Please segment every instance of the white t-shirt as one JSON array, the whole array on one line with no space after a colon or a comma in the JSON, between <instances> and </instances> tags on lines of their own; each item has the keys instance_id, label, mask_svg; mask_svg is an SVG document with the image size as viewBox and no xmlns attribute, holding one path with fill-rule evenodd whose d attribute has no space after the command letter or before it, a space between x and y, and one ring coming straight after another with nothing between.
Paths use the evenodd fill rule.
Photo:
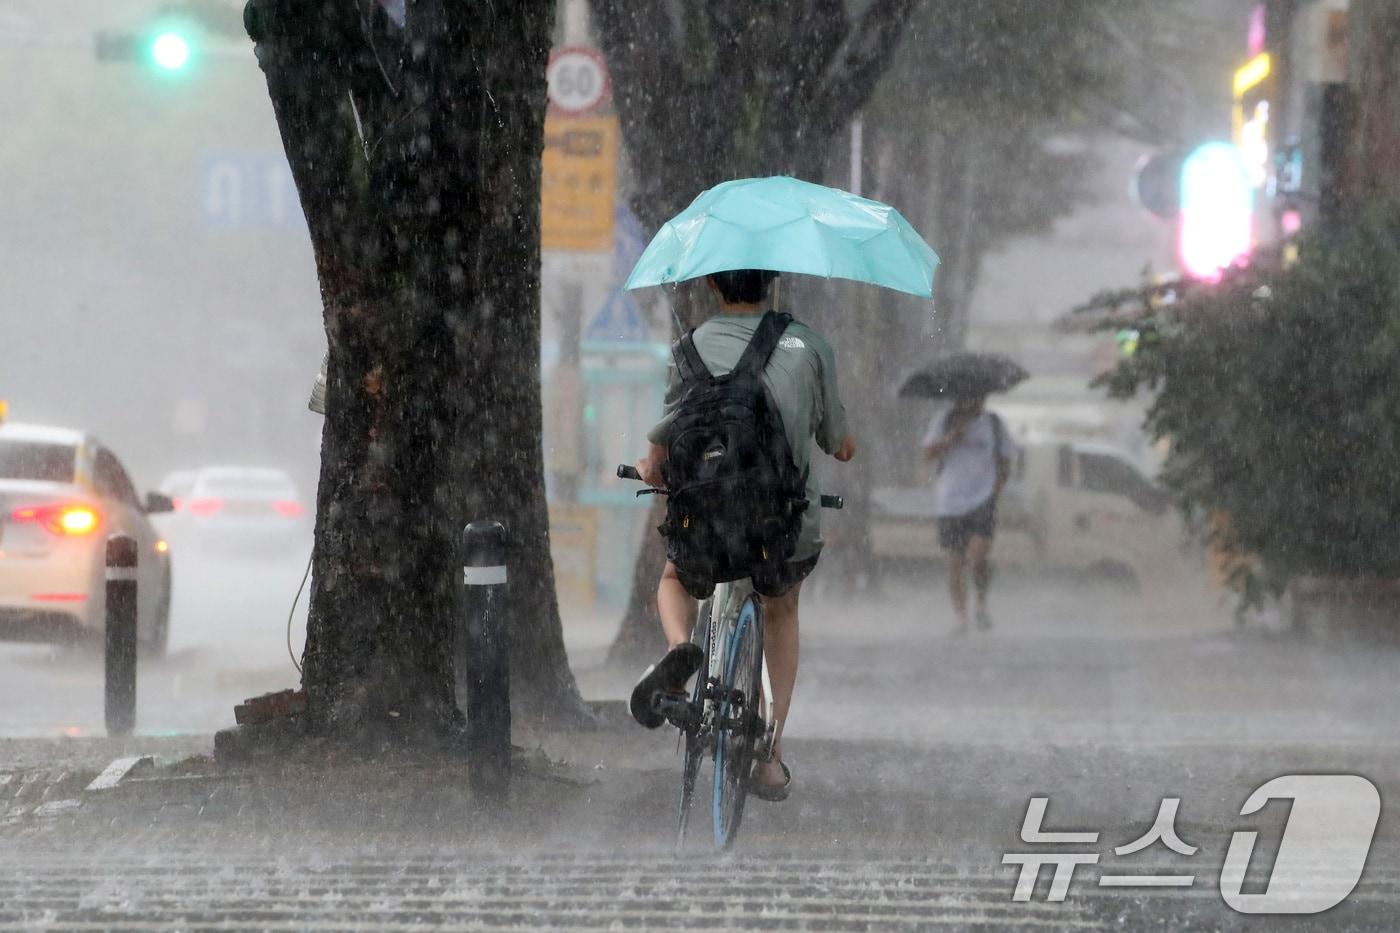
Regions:
<instances>
[{"instance_id":1,"label":"white t-shirt","mask_svg":"<svg viewBox=\"0 0 1400 933\"><path fill-rule=\"evenodd\" d=\"M1001 420L984 410L967 428L963 438L944 455L935 483L935 513L942 518L968 514L984 504L992 495L995 489L998 451L1001 459L1010 460L1016 456L1017 448ZM943 412L932 418L922 443L926 447L942 439L950 412ZM998 432L1001 438L999 448L996 437Z\"/></svg>"}]
</instances>

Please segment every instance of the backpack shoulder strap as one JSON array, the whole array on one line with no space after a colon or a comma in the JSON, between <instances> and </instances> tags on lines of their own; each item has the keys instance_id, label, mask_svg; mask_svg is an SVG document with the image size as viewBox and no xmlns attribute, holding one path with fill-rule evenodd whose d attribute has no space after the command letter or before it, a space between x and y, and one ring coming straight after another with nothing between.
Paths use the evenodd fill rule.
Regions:
<instances>
[{"instance_id":1,"label":"backpack shoulder strap","mask_svg":"<svg viewBox=\"0 0 1400 933\"><path fill-rule=\"evenodd\" d=\"M778 345L782 335L793 319L791 315L786 313L778 313L771 310L765 313L745 351L734 370L735 373L746 373L753 376L759 376L771 355Z\"/></svg>"},{"instance_id":2,"label":"backpack shoulder strap","mask_svg":"<svg viewBox=\"0 0 1400 933\"><path fill-rule=\"evenodd\" d=\"M712 381L712 375L694 344L693 330L685 333L674 345L673 354L683 383L707 382Z\"/></svg>"}]
</instances>

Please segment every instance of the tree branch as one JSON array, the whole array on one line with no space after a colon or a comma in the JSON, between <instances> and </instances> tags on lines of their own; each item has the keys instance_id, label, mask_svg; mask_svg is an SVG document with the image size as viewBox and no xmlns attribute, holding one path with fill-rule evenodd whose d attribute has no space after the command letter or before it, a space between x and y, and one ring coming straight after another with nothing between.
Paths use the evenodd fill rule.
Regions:
<instances>
[{"instance_id":1,"label":"tree branch","mask_svg":"<svg viewBox=\"0 0 1400 933\"><path fill-rule=\"evenodd\" d=\"M813 138L825 139L846 119L865 105L898 45L915 0L873 0L858 24L846 35L845 40L832 56L818 89L811 99Z\"/></svg>"},{"instance_id":2,"label":"tree branch","mask_svg":"<svg viewBox=\"0 0 1400 933\"><path fill-rule=\"evenodd\" d=\"M633 166L654 166L670 164L682 128L678 121L695 119L692 75L686 74L686 59L682 54L666 4L659 2L633 2L629 0L594 0L592 6L602 47L612 73L614 101L624 128L641 130L626 133L625 140ZM648 229L654 231L670 214L677 193L663 190L660 173L653 170L637 174L632 204L639 218Z\"/></svg>"}]
</instances>

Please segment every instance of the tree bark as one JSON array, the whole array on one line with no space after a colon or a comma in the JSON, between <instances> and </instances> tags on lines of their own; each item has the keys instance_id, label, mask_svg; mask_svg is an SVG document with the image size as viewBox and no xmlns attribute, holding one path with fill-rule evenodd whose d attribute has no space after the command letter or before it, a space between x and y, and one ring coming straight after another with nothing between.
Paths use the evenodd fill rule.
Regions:
<instances>
[{"instance_id":1,"label":"tree bark","mask_svg":"<svg viewBox=\"0 0 1400 933\"><path fill-rule=\"evenodd\" d=\"M311 235L321 287L329 357L310 613L303 671L309 721L321 733L450 736L459 724L452 659L460 583L458 537L466 521L489 517L505 522L513 541L508 609L520 695L547 709L579 706L564 652L549 557L540 437L538 195L545 71L553 4L544 0L500 6L416 0L400 34L376 4L303 4L287 0L252 0L246 12Z\"/></svg>"},{"instance_id":2,"label":"tree bark","mask_svg":"<svg viewBox=\"0 0 1400 933\"><path fill-rule=\"evenodd\" d=\"M657 598L658 584L666 562L666 543L656 529L664 520L665 504L657 500L648 508L643 540L634 564L629 599L618 632L609 648L607 659L609 664L632 666L642 661L657 658L666 647L666 640L661 630Z\"/></svg>"},{"instance_id":3,"label":"tree bark","mask_svg":"<svg viewBox=\"0 0 1400 933\"><path fill-rule=\"evenodd\" d=\"M978 135L973 127L966 127L962 133L944 138L941 150L942 162L937 175L938 205L941 222L936 225L941 260L934 318L935 326L932 356L961 349L965 342L970 322L970 303L980 271L981 259L981 243L979 213L979 178L981 153Z\"/></svg>"}]
</instances>

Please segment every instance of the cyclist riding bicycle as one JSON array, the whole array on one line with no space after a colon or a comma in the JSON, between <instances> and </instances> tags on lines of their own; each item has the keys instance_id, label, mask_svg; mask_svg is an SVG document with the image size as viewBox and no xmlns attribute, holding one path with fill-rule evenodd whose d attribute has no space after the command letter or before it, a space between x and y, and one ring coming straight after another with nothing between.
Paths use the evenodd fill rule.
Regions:
<instances>
[{"instance_id":1,"label":"cyclist riding bicycle","mask_svg":"<svg viewBox=\"0 0 1400 933\"><path fill-rule=\"evenodd\" d=\"M800 526L790 560L752 575L755 589L764 596L765 628L764 649L772 686L772 712L776 727L771 760L755 764L749 793L773 801L787 799L792 773L781 757L781 732L788 713L798 665L798 605L802 581L815 569L822 547L818 487L809 470L812 442L841 462L850 462L857 450L838 391L834 352L822 335L802 323L778 320L781 334L762 368L762 385L769 403L776 408L799 481L805 480L806 507L800 511ZM668 536L668 561L658 587L657 605L669 652L643 675L632 694L631 713L642 725L656 729L665 719L652 710L652 695L659 690L680 691L703 662L703 651L689 640L697 609L694 583L677 570L676 540ZM706 278L719 297L722 310L691 333L693 346L708 373L718 375L736 370L764 320L767 294L775 273L758 270L738 270L713 274ZM636 466L643 479L653 487L664 487L668 431L678 417L687 383L674 361L662 419L648 434L649 452Z\"/></svg>"}]
</instances>

